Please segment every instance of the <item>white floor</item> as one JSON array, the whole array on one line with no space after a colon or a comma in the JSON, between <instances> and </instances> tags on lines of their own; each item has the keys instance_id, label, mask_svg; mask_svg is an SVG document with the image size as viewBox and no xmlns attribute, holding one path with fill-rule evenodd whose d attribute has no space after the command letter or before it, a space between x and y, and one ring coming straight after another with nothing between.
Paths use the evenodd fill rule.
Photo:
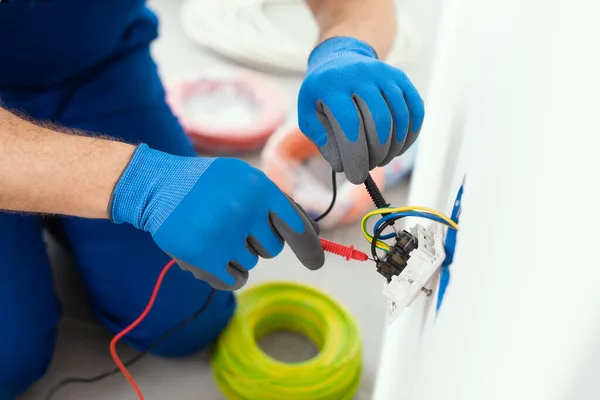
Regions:
<instances>
[{"instance_id":1,"label":"white floor","mask_svg":"<svg viewBox=\"0 0 600 400\"><path fill-rule=\"evenodd\" d=\"M272 280L288 280L308 283L329 293L352 312L359 322L364 344L364 365L362 383L356 399L370 399L380 351L385 305L381 292L383 282L371 263L349 263L334 256L328 256L325 267L315 273L305 270L287 249L276 260L264 261L252 272L249 285ZM108 352L109 333L94 322L68 318L61 323L55 358L47 375L24 395L19 400L42 400L50 387L65 377L90 377L114 367ZM149 356L130 369L149 400L171 398L179 400L216 400L222 398L213 380L208 362L209 354L205 353L186 359L169 360ZM178 24L179 0L154 0L149 2L161 18L161 37L154 45L153 50L164 78L168 81L199 67L209 64L221 65L227 62L197 47L184 36ZM86 385L75 384L64 388L52 400L97 399L135 399L135 394L122 376L117 375L97 383ZM301 357L311 351L303 340L280 337L264 344L285 359ZM322 235L347 244L353 243L363 250L368 250L357 224ZM67 314L78 316L82 313L77 292L69 287L74 284L71 276L59 279L59 286L69 286L66 296ZM276 80L285 90L292 108L291 119L295 118L293 111L300 82L300 78L276 76ZM434 26L437 16L433 9L416 7L415 16ZM386 195L393 204L405 204L407 184ZM428 71L425 67L416 72L421 83L420 88L424 88ZM295 23L282 22L300 34L305 30L295 17ZM135 353L124 346L120 352L124 360ZM426 47L433 39L433 33L422 38ZM310 21L307 14L301 20ZM429 58L423 64L429 66ZM430 0L430 4L439 0Z\"/></svg>"}]
</instances>

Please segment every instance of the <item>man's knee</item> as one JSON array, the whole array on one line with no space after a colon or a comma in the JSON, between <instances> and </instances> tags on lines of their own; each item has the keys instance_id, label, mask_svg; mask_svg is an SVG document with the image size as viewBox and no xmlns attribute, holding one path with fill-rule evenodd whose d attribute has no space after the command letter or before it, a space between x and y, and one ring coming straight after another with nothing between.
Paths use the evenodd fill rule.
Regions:
<instances>
[{"instance_id":1,"label":"man's knee","mask_svg":"<svg viewBox=\"0 0 600 400\"><path fill-rule=\"evenodd\" d=\"M12 400L22 393L44 375L50 364L54 348L55 338L56 333L54 331L48 334L41 341L39 337L32 338L31 334L17 335L13 336L18 340L7 340L4 337L0 345L0 400Z\"/></svg>"},{"instance_id":2,"label":"man's knee","mask_svg":"<svg viewBox=\"0 0 600 400\"><path fill-rule=\"evenodd\" d=\"M152 345L155 340L168 330L180 324L184 325L171 334L151 351L152 354L167 357L178 357L191 355L205 349L214 342L225 328L233 315L236 305L236 301L232 292L216 291L207 307L200 313L203 306L197 307L195 311L189 312L184 315L180 312L169 313L153 319L147 329L153 332L152 337L145 337L142 342L135 343L136 347L145 349Z\"/></svg>"},{"instance_id":3,"label":"man's knee","mask_svg":"<svg viewBox=\"0 0 600 400\"><path fill-rule=\"evenodd\" d=\"M152 310L140 324L122 340L139 351L145 351L150 348L150 352L155 355L169 357L188 356L204 349L213 343L228 324L236 308L236 300L233 292L217 291L211 296L212 289L204 282L195 280L190 273L175 269L167 277ZM102 323L115 333L121 331L139 315L147 300L146 295L138 299L134 299L125 305L121 304L118 310L118 317L113 311L96 309L96 314ZM131 306L140 301L144 303ZM180 276L186 274L185 280Z\"/></svg>"},{"instance_id":4,"label":"man's knee","mask_svg":"<svg viewBox=\"0 0 600 400\"><path fill-rule=\"evenodd\" d=\"M163 268L170 259L152 240L150 235L131 226L110 224L105 222L79 219L64 219L64 226L76 249L77 260L90 295L92 309L100 321L114 333L120 332L138 317L147 305L150 295ZM236 302L232 292L216 291L209 304L197 317L213 290L207 283L194 278L193 274L174 265L166 275L152 309L143 321L125 337L124 341L138 350L144 350L151 346L154 354L166 356L185 356L196 352L210 345L227 325L235 309ZM155 342L162 338L161 343L154 346Z\"/></svg>"}]
</instances>

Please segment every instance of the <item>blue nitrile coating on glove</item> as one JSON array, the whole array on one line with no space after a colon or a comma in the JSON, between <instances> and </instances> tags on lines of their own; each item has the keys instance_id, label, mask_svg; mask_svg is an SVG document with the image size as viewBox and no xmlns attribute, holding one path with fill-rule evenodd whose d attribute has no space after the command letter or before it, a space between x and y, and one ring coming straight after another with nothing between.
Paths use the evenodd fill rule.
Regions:
<instances>
[{"instance_id":1,"label":"blue nitrile coating on glove","mask_svg":"<svg viewBox=\"0 0 600 400\"><path fill-rule=\"evenodd\" d=\"M308 72L300 90L298 104L299 126L303 133L315 143L336 172L344 172L350 182L357 184L363 183L371 169L388 164L392 159L406 151L417 139L424 117L424 105L419 93L402 71L378 59L374 50L367 44L357 39L346 37L336 37L325 41L313 50L308 60Z\"/></svg>"},{"instance_id":2,"label":"blue nitrile coating on glove","mask_svg":"<svg viewBox=\"0 0 600 400\"><path fill-rule=\"evenodd\" d=\"M175 259L182 268L219 289L238 289L246 283L249 271L257 264L258 257L271 258L282 252L284 241L288 243L300 261L309 269L319 269L324 263L324 254L315 227L301 209L282 192L259 170L240 160L224 158L181 157L154 150L142 144L134 153L130 162L115 187L109 209L109 216L116 223L127 222L150 233L160 248Z\"/></svg>"}]
</instances>

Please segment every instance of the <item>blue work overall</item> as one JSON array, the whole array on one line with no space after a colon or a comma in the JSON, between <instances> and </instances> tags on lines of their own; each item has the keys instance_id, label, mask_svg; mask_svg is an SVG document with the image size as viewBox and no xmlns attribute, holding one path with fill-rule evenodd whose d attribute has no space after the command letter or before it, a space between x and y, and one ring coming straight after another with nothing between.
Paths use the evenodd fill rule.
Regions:
<instances>
[{"instance_id":1,"label":"blue work overall","mask_svg":"<svg viewBox=\"0 0 600 400\"><path fill-rule=\"evenodd\" d=\"M193 149L165 101L164 91L148 47L157 34L157 19L140 0L5 0L0 5L0 101L3 107L42 121L49 121L68 127L111 136L133 143L146 143L153 148L180 155L194 155ZM42 235L44 220L37 216L0 212L0 400L14 399L45 373L53 354L60 308ZM76 259L95 315L112 332L120 331L137 317L147 302L160 271L170 259L154 243L150 235L129 225L116 225L107 220L93 220L71 217L56 217L54 221ZM171 327L190 316L204 304L210 292L210 286L175 267L167 275L154 307L143 323L128 336L126 342L138 349L143 349ZM217 292L211 304L201 317L171 336L152 352L166 356L185 356L204 348L213 341L226 325L235 308L235 297L229 292Z\"/></svg>"}]
</instances>

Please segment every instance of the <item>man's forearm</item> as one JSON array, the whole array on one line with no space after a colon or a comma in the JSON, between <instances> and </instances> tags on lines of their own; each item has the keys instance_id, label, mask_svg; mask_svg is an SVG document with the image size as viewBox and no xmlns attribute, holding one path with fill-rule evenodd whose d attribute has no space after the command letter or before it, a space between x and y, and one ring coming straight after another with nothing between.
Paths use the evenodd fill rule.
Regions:
<instances>
[{"instance_id":1,"label":"man's forearm","mask_svg":"<svg viewBox=\"0 0 600 400\"><path fill-rule=\"evenodd\" d=\"M70 215L91 218L107 218L107 206L115 183L126 166L135 148L130 145L114 141L80 135L61 133L29 122L5 110L0 108L0 209L18 211Z\"/></svg>"},{"instance_id":2,"label":"man's forearm","mask_svg":"<svg viewBox=\"0 0 600 400\"><path fill-rule=\"evenodd\" d=\"M397 27L395 4L393 0L306 0L316 20L320 30L320 42L335 36L348 36L357 38L369 44L377 53L381 59L385 59L393 45Z\"/></svg>"}]
</instances>

